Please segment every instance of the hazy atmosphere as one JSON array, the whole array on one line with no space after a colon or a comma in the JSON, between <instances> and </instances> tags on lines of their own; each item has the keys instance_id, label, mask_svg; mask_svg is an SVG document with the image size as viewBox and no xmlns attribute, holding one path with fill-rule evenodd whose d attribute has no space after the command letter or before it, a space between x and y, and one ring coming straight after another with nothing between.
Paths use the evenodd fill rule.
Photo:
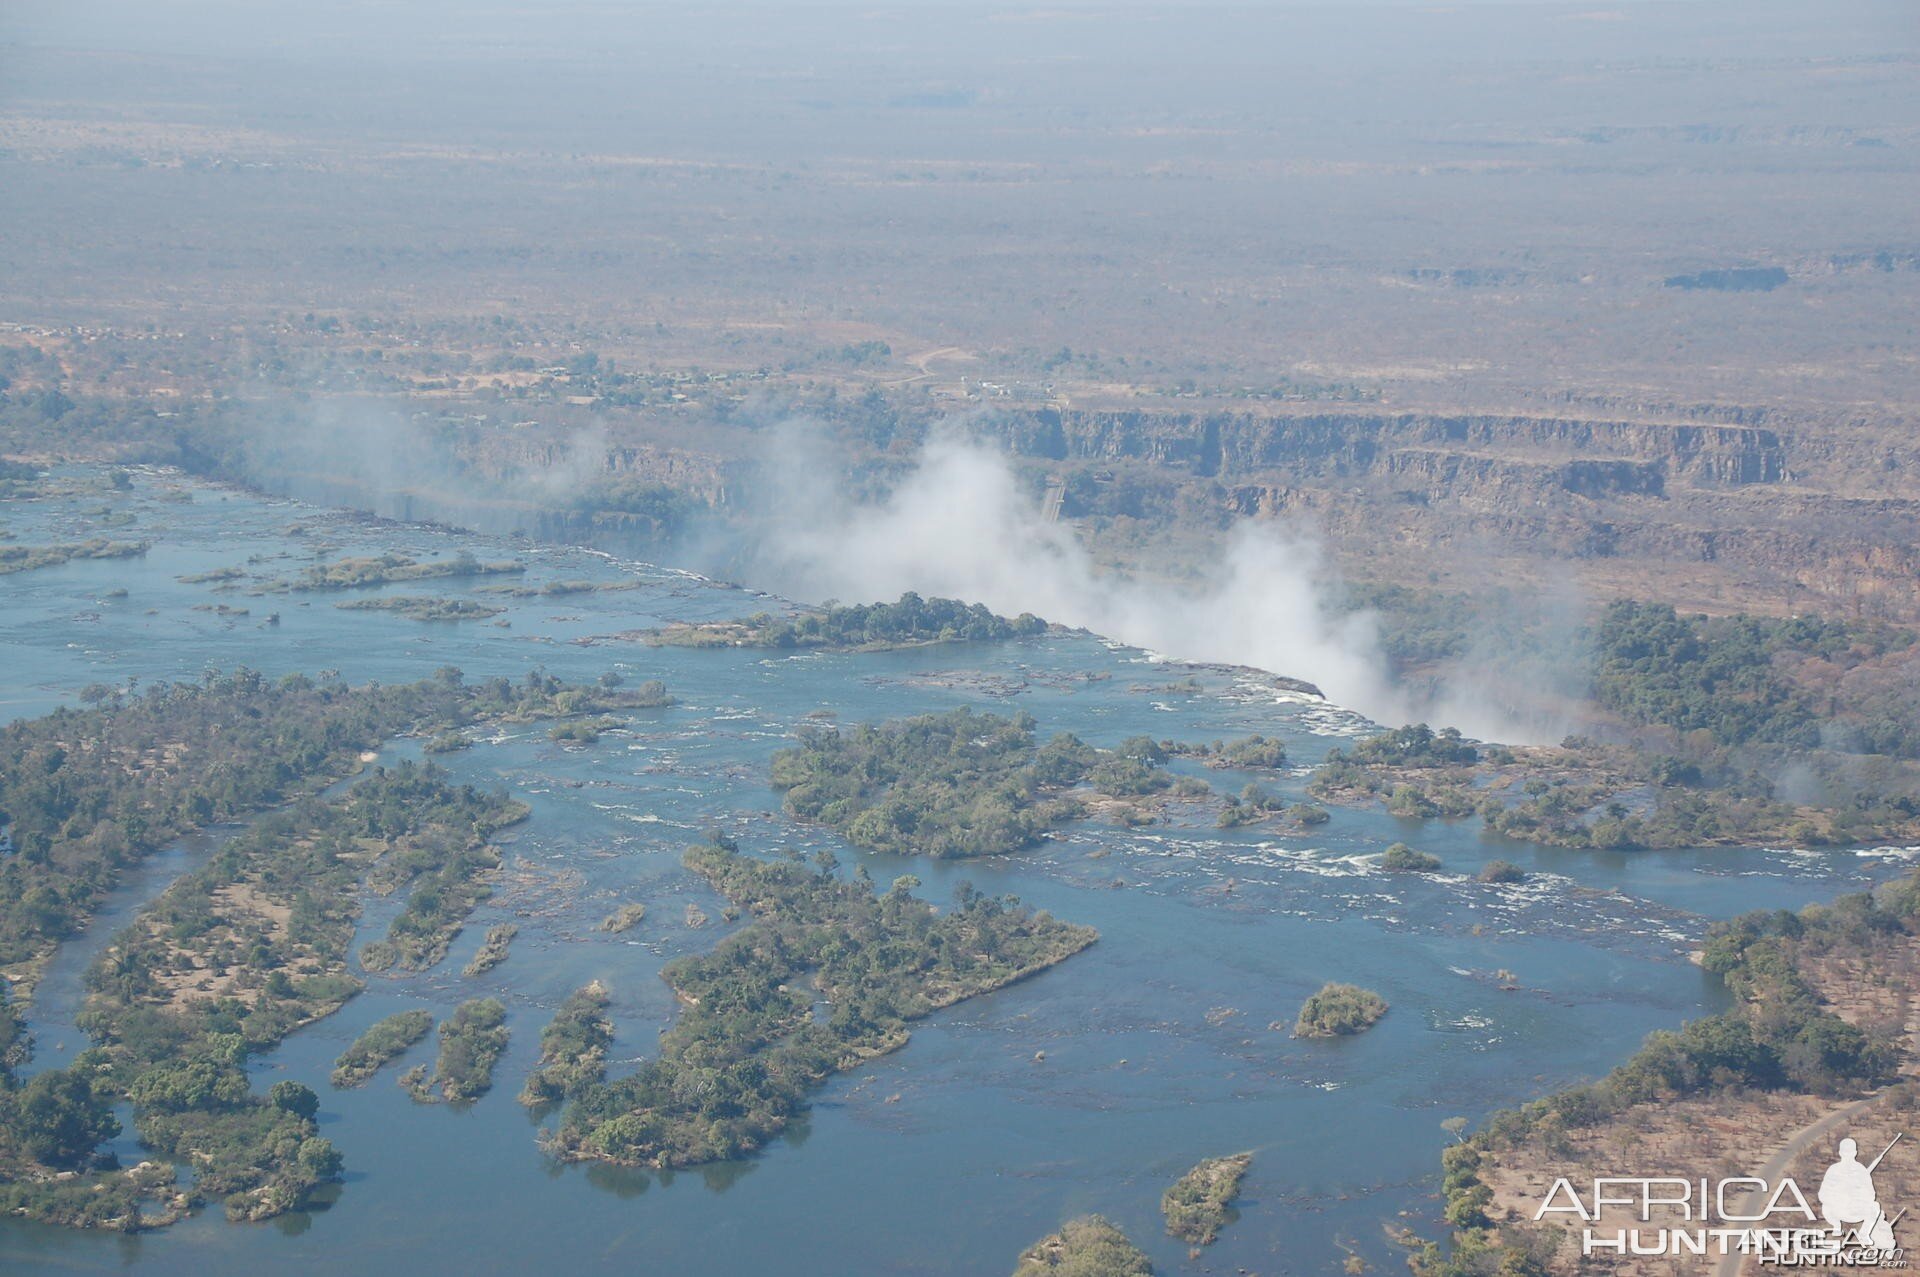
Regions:
<instances>
[{"instance_id":1,"label":"hazy atmosphere","mask_svg":"<svg viewBox=\"0 0 1920 1277\"><path fill-rule=\"evenodd\" d=\"M1907 1L1000 3L66 0L0 7L0 836L0 1273L568 1272L1107 1275L1413 1272L1414 1277L1750 1276L1768 1264L1902 1266L1920 1062L1920 219L1920 10ZM1596 1202L1595 1179L1679 1178L1689 1202Z\"/></svg>"}]
</instances>

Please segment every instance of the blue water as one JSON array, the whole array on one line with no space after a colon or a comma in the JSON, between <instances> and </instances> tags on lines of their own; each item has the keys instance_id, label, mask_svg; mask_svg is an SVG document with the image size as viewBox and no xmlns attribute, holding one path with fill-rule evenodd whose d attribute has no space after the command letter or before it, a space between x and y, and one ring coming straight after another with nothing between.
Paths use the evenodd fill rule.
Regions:
<instances>
[{"instance_id":1,"label":"blue water","mask_svg":"<svg viewBox=\"0 0 1920 1277\"><path fill-rule=\"evenodd\" d=\"M450 663L472 674L662 677L680 703L634 714L592 748L554 745L539 727L514 727L441 761L463 779L503 785L532 804L533 819L507 833L498 890L436 970L371 981L367 993L255 1063L259 1084L299 1077L323 1094L322 1126L347 1157L348 1179L316 1209L257 1226L228 1225L216 1207L166 1231L124 1239L0 1221L0 1273L138 1272L159 1274L596 1272L860 1274L1005 1273L1023 1247L1073 1215L1098 1210L1125 1227L1164 1271L1336 1272L1349 1249L1386 1271L1402 1263L1386 1224L1438 1233L1436 1167L1446 1117L1470 1118L1608 1069L1650 1032L1723 1005L1723 991L1685 960L1711 918L1822 899L1899 872L1897 854L1763 852L1581 853L1483 841L1474 822L1416 824L1346 809L1306 836L1215 829L1206 803L1137 831L1083 822L1028 854L957 864L865 855L783 818L766 760L816 710L856 722L949 708L1019 709L1101 745L1138 733L1200 741L1257 731L1286 738L1299 772L1274 786L1298 797L1309 765L1368 725L1342 710L1283 694L1254 676L1202 671L1203 695L1167 694L1188 672L1086 636L857 656L654 650L614 636L665 621L732 617L778 602L647 565L431 528L390 525L149 473L111 502L136 524L101 530L90 494L0 504L0 523L23 545L100 534L156 542L144 560L80 563L0 579L0 717L45 713L93 682L197 678L206 667L340 672L351 680L412 680ZM646 1056L675 1013L659 968L724 936L723 901L678 866L680 848L716 827L755 849L829 847L882 882L909 871L940 901L963 879L1100 928L1099 944L1049 973L922 1021L907 1048L834 1081L792 1133L752 1160L673 1176L550 1164L536 1149L537 1120L513 1101L555 1004L592 978L612 990L617 1072ZM628 591L518 601L438 580L387 589L504 603L506 623L430 624L331 606L346 595L249 593L315 559L396 550L422 557L461 551L528 562L525 584L574 579L638 582ZM491 1094L469 1109L413 1105L392 1079L433 1052L430 1039L359 1091L325 1086L333 1057L376 1018L489 994L507 1002L514 1039ZM217 830L152 859L53 963L32 1013L42 1068L75 1051L81 973L117 927L221 835ZM1240 1217L1196 1265L1161 1230L1157 1201L1169 1182L1202 1156L1255 1150ZM1346 1042L1297 1042L1278 1028L1328 978L1377 988L1394 1007L1374 1032ZM1443 857L1447 874L1383 875L1367 859L1398 838ZM459 975L489 923L520 925L509 961L478 979ZM1522 886L1479 885L1470 875L1495 854L1533 871ZM647 902L646 920L620 937L593 929L618 903ZM177 576L240 564L256 575L231 587L181 584ZM378 935L397 902L370 901L361 939ZM1227 793L1253 777L1193 768Z\"/></svg>"}]
</instances>

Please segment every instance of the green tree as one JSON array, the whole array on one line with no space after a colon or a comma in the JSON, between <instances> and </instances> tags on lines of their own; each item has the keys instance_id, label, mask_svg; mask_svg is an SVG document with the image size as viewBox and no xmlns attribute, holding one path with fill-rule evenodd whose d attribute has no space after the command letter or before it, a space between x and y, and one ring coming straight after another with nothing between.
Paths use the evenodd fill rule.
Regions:
<instances>
[{"instance_id":1,"label":"green tree","mask_svg":"<svg viewBox=\"0 0 1920 1277\"><path fill-rule=\"evenodd\" d=\"M313 1120L318 1112L319 1100L315 1092L303 1083L289 1079L275 1083L269 1091L269 1099L276 1106L309 1121Z\"/></svg>"},{"instance_id":2,"label":"green tree","mask_svg":"<svg viewBox=\"0 0 1920 1277\"><path fill-rule=\"evenodd\" d=\"M19 1093L14 1116L14 1134L29 1156L47 1165L64 1168L83 1163L100 1143L117 1135L121 1127L104 1098L98 1094L90 1078L75 1069L59 1069L38 1073Z\"/></svg>"}]
</instances>

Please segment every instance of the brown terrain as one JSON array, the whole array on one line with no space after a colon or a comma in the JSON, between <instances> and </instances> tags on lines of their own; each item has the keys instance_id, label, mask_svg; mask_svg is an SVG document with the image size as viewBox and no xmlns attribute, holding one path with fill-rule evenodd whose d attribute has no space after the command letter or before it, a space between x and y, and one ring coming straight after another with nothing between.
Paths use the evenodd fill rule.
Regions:
<instances>
[{"instance_id":1,"label":"brown terrain","mask_svg":"<svg viewBox=\"0 0 1920 1277\"><path fill-rule=\"evenodd\" d=\"M1533 1137L1525 1145L1492 1153L1480 1179L1495 1193L1489 1215L1501 1222L1528 1224L1555 1179L1564 1175L1590 1195L1594 1175L1674 1176L1692 1179L1753 1176L1775 1182L1790 1175L1811 1199L1842 1138L1855 1138L1866 1162L1903 1132L1906 1136L1874 1173L1876 1192L1892 1213L1920 1200L1920 1149L1911 1145L1920 1124L1920 1036L1920 941L1904 936L1888 950L1836 953L1809 960L1801 970L1832 1010L1857 1026L1894 1035L1905 1056L1900 1082L1869 1095L1835 1099L1779 1093L1738 1093L1639 1105L1601 1126ZM1549 1267L1556 1274L1607 1272L1629 1277L1676 1277L1710 1270L1724 1277L1765 1272L1752 1258L1715 1262L1697 1257L1581 1257L1578 1226L1554 1249ZM1642 1227L1631 1208L1608 1208L1596 1229ZM1912 1237L1911 1219L1896 1237Z\"/></svg>"},{"instance_id":2,"label":"brown terrain","mask_svg":"<svg viewBox=\"0 0 1920 1277\"><path fill-rule=\"evenodd\" d=\"M1088 474L1095 482L1085 508L1098 511L1104 467L1139 466L1175 489L1168 500L1221 516L1293 517L1321 530L1348 571L1365 579L1470 590L1495 582L1538 587L1570 576L1597 596L1645 596L1650 582L1678 606L1716 612L1742 609L1784 613L1812 609L1912 617L1920 603L1911 586L1920 565L1920 496L1889 477L1913 472L1920 453L1884 432L1765 413L1701 407L1694 418L1673 409L1607 417L1377 411L1229 412L1041 410L1012 419L1004 431L1018 453L1061 474ZM1769 424L1732 424L1717 417L1754 417ZM1064 516L1079 514L1071 485Z\"/></svg>"},{"instance_id":3,"label":"brown terrain","mask_svg":"<svg viewBox=\"0 0 1920 1277\"><path fill-rule=\"evenodd\" d=\"M32 347L54 362L15 369L16 393L48 386L159 417L139 429L6 431L5 450L166 457L203 464L199 419L222 413L250 436L248 477L319 499L548 537L633 542L659 526L597 492L607 483L664 485L740 524L760 516L775 424L820 421L860 489L884 489L934 422L954 417L1006 444L1038 503L1075 524L1105 563L1179 575L1237 517L1290 521L1323 540L1349 577L1468 593L1496 586L1594 599L1655 596L1688 608L1920 617L1919 364L1910 338L1920 309L1920 96L1911 92L1920 32L1894 2L1394 7L1388 19L1338 7L870 7L854 18L748 4L634 23L605 6L494 9L481 28L442 30L429 8L383 7L338 27L326 8L269 22L254 7L212 0L175 24L118 0L23 12L0 39L0 357Z\"/></svg>"}]
</instances>

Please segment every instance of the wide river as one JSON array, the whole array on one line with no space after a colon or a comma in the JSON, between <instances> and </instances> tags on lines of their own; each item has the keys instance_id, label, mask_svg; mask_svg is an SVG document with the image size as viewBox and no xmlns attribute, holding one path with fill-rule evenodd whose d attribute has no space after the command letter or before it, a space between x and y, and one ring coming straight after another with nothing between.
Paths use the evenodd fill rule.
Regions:
<instances>
[{"instance_id":1,"label":"wide river","mask_svg":"<svg viewBox=\"0 0 1920 1277\"><path fill-rule=\"evenodd\" d=\"M502 881L439 968L419 976L371 979L368 992L255 1063L257 1085L297 1077L322 1093L322 1127L347 1158L348 1177L323 1207L256 1226L229 1225L216 1206L171 1229L125 1238L0 1221L0 1274L130 1272L217 1277L268 1274L996 1274L1068 1216L1105 1213L1148 1251L1161 1272L1337 1272L1352 1252L1383 1272L1402 1268L1389 1224L1437 1235L1437 1167L1447 1118L1485 1113L1609 1069L1651 1032L1724 1005L1724 991L1685 960L1711 918L1828 898L1901 871L1891 852L1591 854L1484 841L1475 822L1420 824L1344 809L1308 836L1217 829L1205 805L1140 830L1082 822L1024 855L954 864L860 855L827 832L791 823L767 782L768 758L811 713L864 722L961 706L1020 711L1104 746L1139 733L1197 741L1260 732L1285 738L1298 770L1276 786L1297 797L1308 768L1367 722L1230 671L1190 674L1136 650L1081 636L852 656L651 649L613 635L674 620L719 619L781 605L763 596L595 553L374 521L148 473L129 493L86 492L0 503L0 524L18 545L106 536L154 542L143 559L81 562L0 578L0 715L16 718L74 703L87 683L198 679L207 668L340 672L349 680L411 681L444 666L517 677L536 665L569 679L662 677L678 699L586 747L556 745L538 728L514 728L443 761L462 779L505 787L533 804L533 819L506 834ZM723 936L720 899L678 865L681 848L711 827L733 831L748 850L829 846L883 883L909 870L942 902L962 878L1100 929L1099 944L1042 976L921 1021L908 1047L832 1082L797 1128L752 1160L671 1176L553 1164L535 1146L540 1123L514 1101L548 1016L566 993L596 978L612 990L617 1072L646 1057L675 1012L659 968ZM514 1040L490 1094L469 1109L414 1105L392 1079L433 1052L429 1041L359 1091L326 1086L332 1059L371 1021L412 1006L444 1011L480 994L506 1001ZM250 593L318 559L396 551L423 558L460 552L527 563L524 582L637 582L637 589L515 600L436 580L376 590L504 602L503 622L432 623L332 606L344 595ZM37 1069L72 1057L82 973L119 925L217 839L218 831L157 856L58 957L33 1009ZM1167 1184L1203 1156L1254 1150L1239 1217L1197 1263L1163 1233L1157 1203ZM1393 1009L1371 1034L1332 1043L1293 1040L1285 1031L1305 996L1330 978L1378 989ZM508 962L478 979L459 974L488 924L510 918L521 928ZM1445 858L1443 876L1386 875L1373 861L1396 838ZM1479 885L1471 873L1496 854L1531 872L1525 885ZM620 937L594 930L617 903L647 902L645 922ZM397 901L371 902L361 939L382 931ZM178 578L234 566L249 574L223 586ZM1253 777L1191 769L1228 793Z\"/></svg>"}]
</instances>

